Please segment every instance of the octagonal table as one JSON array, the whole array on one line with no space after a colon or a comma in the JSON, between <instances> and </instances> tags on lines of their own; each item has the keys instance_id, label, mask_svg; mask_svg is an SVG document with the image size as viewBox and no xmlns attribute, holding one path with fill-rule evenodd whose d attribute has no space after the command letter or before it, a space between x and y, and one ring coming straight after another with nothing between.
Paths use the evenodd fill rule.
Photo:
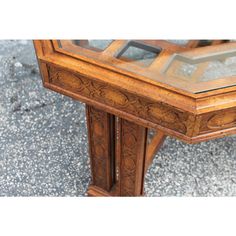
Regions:
<instances>
[{"instance_id":1,"label":"octagonal table","mask_svg":"<svg viewBox=\"0 0 236 236\"><path fill-rule=\"evenodd\" d=\"M43 80L45 87L86 103L87 123L92 175L92 182L88 190L89 196L139 196L144 194L143 185L145 172L152 161L154 154L159 149L167 134L189 143L195 143L236 133L236 42L227 40L88 40L36 40L34 43Z\"/></svg>"}]
</instances>

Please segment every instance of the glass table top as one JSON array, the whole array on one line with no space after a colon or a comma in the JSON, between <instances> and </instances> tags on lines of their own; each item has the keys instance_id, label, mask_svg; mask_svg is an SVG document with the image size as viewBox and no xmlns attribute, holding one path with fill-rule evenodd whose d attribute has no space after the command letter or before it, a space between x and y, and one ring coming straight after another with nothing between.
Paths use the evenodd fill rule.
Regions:
<instances>
[{"instance_id":1,"label":"glass table top","mask_svg":"<svg viewBox=\"0 0 236 236\"><path fill-rule=\"evenodd\" d=\"M89 49L95 51L102 51L104 50L110 45L113 40L72 40L72 43L75 45Z\"/></svg>"},{"instance_id":2,"label":"glass table top","mask_svg":"<svg viewBox=\"0 0 236 236\"><path fill-rule=\"evenodd\" d=\"M105 65L111 66L137 75L143 76L152 80L164 83L176 88L184 90L193 93L201 93L222 88L236 86L236 43L232 40L58 40L53 42L55 47L61 52L76 57L80 57L97 60Z\"/></svg>"},{"instance_id":3,"label":"glass table top","mask_svg":"<svg viewBox=\"0 0 236 236\"><path fill-rule=\"evenodd\" d=\"M142 66L147 66L151 64L154 60L160 54L161 50L161 48L152 48L145 45L140 44L135 42L136 41L130 41L119 53L117 56L117 58L121 59L121 60L129 62L135 61L141 63Z\"/></svg>"},{"instance_id":4,"label":"glass table top","mask_svg":"<svg viewBox=\"0 0 236 236\"><path fill-rule=\"evenodd\" d=\"M208 58L206 57L201 60L196 60L185 57L181 57L176 55L170 62L167 67L163 72L167 75L182 79L187 81L198 82L216 80L220 78L226 77L230 77L236 75L236 51L234 56L227 56L227 54L216 56L213 58Z\"/></svg>"}]
</instances>

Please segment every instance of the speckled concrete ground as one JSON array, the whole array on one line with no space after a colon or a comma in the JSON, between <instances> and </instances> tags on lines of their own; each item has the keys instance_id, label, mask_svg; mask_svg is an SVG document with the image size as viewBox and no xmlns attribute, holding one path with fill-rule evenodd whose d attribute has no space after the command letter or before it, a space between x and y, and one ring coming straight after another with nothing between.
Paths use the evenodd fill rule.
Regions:
<instances>
[{"instance_id":1,"label":"speckled concrete ground","mask_svg":"<svg viewBox=\"0 0 236 236\"><path fill-rule=\"evenodd\" d=\"M84 196L90 180L89 161L87 151L87 141L84 105L78 102L43 88L40 77L32 43L31 41L0 41L0 172L0 196ZM176 140L168 138L155 158L153 163L149 169L145 181L145 191L147 196L236 196L236 152L234 146L236 138L232 136L194 145L188 145Z\"/></svg>"}]
</instances>

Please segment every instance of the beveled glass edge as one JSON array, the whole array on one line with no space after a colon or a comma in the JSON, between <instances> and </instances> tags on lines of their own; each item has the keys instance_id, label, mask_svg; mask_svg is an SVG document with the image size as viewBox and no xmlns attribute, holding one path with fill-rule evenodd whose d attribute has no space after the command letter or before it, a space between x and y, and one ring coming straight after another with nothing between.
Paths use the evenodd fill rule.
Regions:
<instances>
[{"instance_id":1,"label":"beveled glass edge","mask_svg":"<svg viewBox=\"0 0 236 236\"><path fill-rule=\"evenodd\" d=\"M173 55L166 64L162 70L161 73L166 73L169 68L174 61L180 61L188 64L193 65L209 61L209 62L215 60L224 59L230 57L236 56L236 48L228 51L224 51L220 52L212 53L209 55L205 55L198 57L189 57L182 55L178 53L173 54Z\"/></svg>"}]
</instances>

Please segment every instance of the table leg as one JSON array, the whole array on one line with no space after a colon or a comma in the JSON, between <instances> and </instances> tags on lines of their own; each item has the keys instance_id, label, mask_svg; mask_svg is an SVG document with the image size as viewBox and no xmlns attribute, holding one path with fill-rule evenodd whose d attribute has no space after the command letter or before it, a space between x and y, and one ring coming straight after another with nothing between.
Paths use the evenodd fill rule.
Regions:
<instances>
[{"instance_id":1,"label":"table leg","mask_svg":"<svg viewBox=\"0 0 236 236\"><path fill-rule=\"evenodd\" d=\"M93 196L138 196L143 195L143 186L147 163L147 128L126 120L122 119L93 107L86 105L90 155L92 175L92 184L89 186L88 195Z\"/></svg>"},{"instance_id":2,"label":"table leg","mask_svg":"<svg viewBox=\"0 0 236 236\"><path fill-rule=\"evenodd\" d=\"M147 132L147 128L141 126L129 121L122 119L118 118L117 133L119 134L116 139L117 141L116 145L117 149L116 151L116 155L118 162L117 173L118 171L118 177L117 182L119 186L117 194L121 196L138 196L143 195L143 188L145 172L145 156L146 152Z\"/></svg>"},{"instance_id":3,"label":"table leg","mask_svg":"<svg viewBox=\"0 0 236 236\"><path fill-rule=\"evenodd\" d=\"M114 149L114 116L110 114L97 109L91 106L86 105L86 110L87 120L88 134L89 146L91 170L92 174L92 186L94 186L98 192L105 191L102 195L106 192L109 193L114 184L115 179L114 166L115 162ZM89 190L88 194L93 195Z\"/></svg>"}]
</instances>

